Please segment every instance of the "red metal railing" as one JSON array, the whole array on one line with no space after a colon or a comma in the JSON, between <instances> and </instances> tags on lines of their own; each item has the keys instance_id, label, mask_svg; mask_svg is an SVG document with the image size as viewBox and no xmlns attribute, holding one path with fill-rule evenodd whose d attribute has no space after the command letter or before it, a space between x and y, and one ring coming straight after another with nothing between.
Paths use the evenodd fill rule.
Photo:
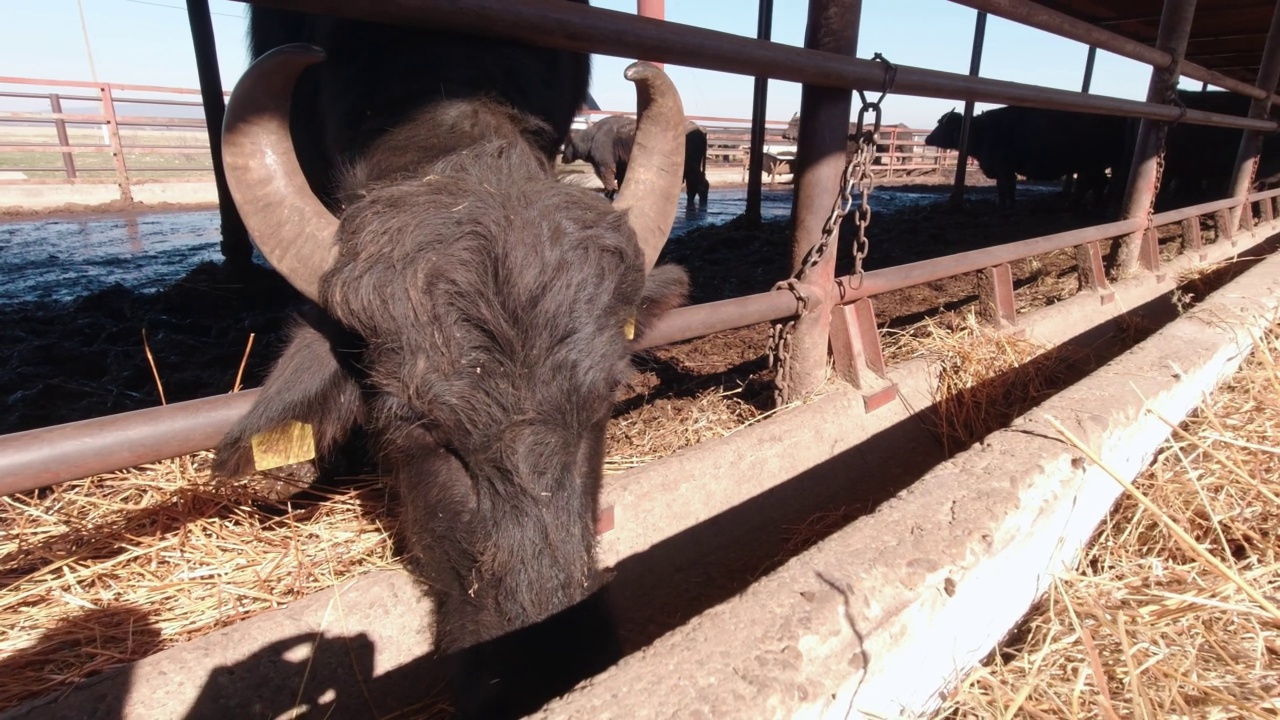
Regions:
<instances>
[{"instance_id":1,"label":"red metal railing","mask_svg":"<svg viewBox=\"0 0 1280 720\"><path fill-rule=\"evenodd\" d=\"M118 106L171 107L201 107L201 101L180 98L199 94L199 89L9 77L0 76L0 87L11 85L49 89L91 89L95 94L0 90L0 99L47 101L50 111L0 111L0 170L37 174L41 177L0 179L0 185L117 184L125 201L131 200L131 186L148 175L147 181L185 180L176 174L212 175L205 121L199 117L164 116L159 109L148 115L123 114ZM924 142L914 139L930 130L888 126L883 129L876 176L892 179L894 172L946 171L955 167L955 155L950 151L923 150ZM709 162L745 166L749 144L749 119L717 116L689 116L708 130ZM52 125L55 134L50 142L11 142L14 127L43 128ZM130 163L130 157L175 155L192 157L195 163L169 165ZM7 163L2 159L20 154L60 155L60 164L29 164ZM76 155L111 154L111 165L91 166L77 162ZM787 121L767 121L767 140L780 143ZM63 102L95 102L98 113L65 112ZM84 133L73 139L71 130L101 130L102 142L84 142ZM157 138L149 143L130 137L129 130L146 131ZM583 111L586 121L607 115L632 113L609 111ZM138 97L136 93L151 93L178 97Z\"/></svg>"},{"instance_id":2,"label":"red metal railing","mask_svg":"<svg viewBox=\"0 0 1280 720\"><path fill-rule=\"evenodd\" d=\"M61 156L59 164L0 162L0 169L44 176L0 180L1 185L78 184L116 183L124 200L131 199L131 185L149 175L160 174L160 178L177 173L213 173L203 118L164 116L161 108L179 106L201 108L202 102L183 98L200 93L198 89L112 83L100 83L0 76L0 88L17 85L24 89L0 89L0 97L10 101L47 101L49 112L13 111L0 112L0 159L16 155ZM197 164L130 164L129 156L197 156L206 161ZM96 113L66 112L63 105L65 101L96 103ZM77 163L77 155L111 154L111 165ZM26 140L50 125L54 131L54 142ZM121 106L158 108L148 115L127 114ZM89 142L86 135L102 133ZM45 92L33 92L26 88L41 88ZM144 97L138 94L154 94L162 97ZM23 127L35 132L21 133ZM148 134L156 141L145 141Z\"/></svg>"},{"instance_id":3,"label":"red metal railing","mask_svg":"<svg viewBox=\"0 0 1280 720\"><path fill-rule=\"evenodd\" d=\"M893 179L895 171L913 173L924 171L952 171L957 165L957 154L953 151L926 146L923 139L933 129L913 128L901 125L883 125L878 141L877 164L872 173L879 179ZM696 122L706 130L708 135L708 162L724 165L740 164L746 174L750 140L750 120L716 116L691 116L687 118ZM788 121L766 121L765 144L794 144L782 137ZM589 110L580 114L588 122L610 115L635 115L629 111ZM969 163L976 166L976 160Z\"/></svg>"}]
</instances>

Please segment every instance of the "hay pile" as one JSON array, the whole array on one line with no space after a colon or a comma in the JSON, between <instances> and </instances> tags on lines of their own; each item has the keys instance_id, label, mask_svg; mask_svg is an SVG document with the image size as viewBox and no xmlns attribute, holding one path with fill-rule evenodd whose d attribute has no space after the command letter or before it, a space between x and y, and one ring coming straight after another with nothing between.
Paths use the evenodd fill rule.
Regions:
<instances>
[{"instance_id":1,"label":"hay pile","mask_svg":"<svg viewBox=\"0 0 1280 720\"><path fill-rule=\"evenodd\" d=\"M1277 718L1280 714L1280 580L1280 328L1273 328L1238 374L1176 431L1135 485L1156 510L1148 509L1131 493L1122 498L1083 557L1078 571L1060 579L987 663L968 676L941 714L951 718ZM1190 536L1179 542L1170 524Z\"/></svg>"},{"instance_id":2,"label":"hay pile","mask_svg":"<svg viewBox=\"0 0 1280 720\"><path fill-rule=\"evenodd\" d=\"M265 494L272 489L247 483L210 483L208 471L213 453L202 453L0 499L0 711L65 688L87 678L288 603L368 571L398 566L392 542L395 513L383 484L375 478L357 479L351 486L277 502ZM605 472L618 472L702 441L723 436L769 415L744 398L743 383L722 384L698 378L663 385L676 397L652 398L655 387L644 387L633 400L639 405L610 422ZM685 371L690 347L665 348L653 367Z\"/></svg>"},{"instance_id":3,"label":"hay pile","mask_svg":"<svg viewBox=\"0 0 1280 720\"><path fill-rule=\"evenodd\" d=\"M921 358L932 365L937 378L933 391L933 406L923 413L928 426L938 438L948 456L958 453L1042 402L1070 382L1068 375L1081 359L1082 351L1069 348L1050 349L1019 336L998 330L978 317L976 306L969 306L962 312L946 313L930 318L899 331L887 331L884 346L886 362L893 364Z\"/></svg>"}]
</instances>

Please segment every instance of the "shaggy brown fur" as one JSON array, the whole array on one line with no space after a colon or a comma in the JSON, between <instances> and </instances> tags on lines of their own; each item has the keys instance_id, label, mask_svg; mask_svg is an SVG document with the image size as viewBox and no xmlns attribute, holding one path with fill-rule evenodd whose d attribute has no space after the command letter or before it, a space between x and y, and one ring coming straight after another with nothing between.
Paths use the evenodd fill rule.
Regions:
<instances>
[{"instance_id":1,"label":"shaggy brown fur","mask_svg":"<svg viewBox=\"0 0 1280 720\"><path fill-rule=\"evenodd\" d=\"M636 343L623 335L632 320L640 338L651 320L684 300L688 282L683 269L665 265L645 274L643 254L624 216L596 193L557 183L551 160L585 91L585 56L391 28L381 38L366 24L311 20L254 7L254 51L300 38L322 43L330 56L295 93L294 140L301 154L313 153L308 179L340 213L338 260L320 281L320 304L298 328L250 413L228 434L219 448L214 472L234 476L251 470L249 439L290 418L313 424L321 454L330 452L355 430L368 436L379 464L401 496L400 534L408 565L436 601L436 646L460 661L456 698L461 712L482 718L528 713L551 694L606 666L617 648L596 580L594 527L602 474L604 429ZM434 41L459 53L442 68ZM561 647L549 655L545 636L549 621ZM335 183L326 174L345 166Z\"/></svg>"}]
</instances>

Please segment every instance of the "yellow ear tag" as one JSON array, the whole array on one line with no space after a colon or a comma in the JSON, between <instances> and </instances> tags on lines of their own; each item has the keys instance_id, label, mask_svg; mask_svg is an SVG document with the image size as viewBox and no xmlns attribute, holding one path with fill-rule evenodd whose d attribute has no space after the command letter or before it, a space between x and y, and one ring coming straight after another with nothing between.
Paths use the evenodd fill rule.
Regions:
<instances>
[{"instance_id":1,"label":"yellow ear tag","mask_svg":"<svg viewBox=\"0 0 1280 720\"><path fill-rule=\"evenodd\" d=\"M635 336L636 322L636 318L632 317L626 320L624 324L623 331L625 339L629 341L634 340Z\"/></svg>"},{"instance_id":2,"label":"yellow ear tag","mask_svg":"<svg viewBox=\"0 0 1280 720\"><path fill-rule=\"evenodd\" d=\"M312 426L292 419L282 424L257 434L251 438L254 466L257 471L268 470L313 459L316 455Z\"/></svg>"}]
</instances>

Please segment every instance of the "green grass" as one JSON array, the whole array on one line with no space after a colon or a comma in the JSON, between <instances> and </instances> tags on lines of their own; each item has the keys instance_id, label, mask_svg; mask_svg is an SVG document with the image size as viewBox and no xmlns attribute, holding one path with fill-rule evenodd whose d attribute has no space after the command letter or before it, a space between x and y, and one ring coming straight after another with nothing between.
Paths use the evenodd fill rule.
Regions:
<instances>
[{"instance_id":1,"label":"green grass","mask_svg":"<svg viewBox=\"0 0 1280 720\"><path fill-rule=\"evenodd\" d=\"M148 179L184 180L189 179L212 179L212 160L208 153L177 154L146 151L145 146L157 145L191 147L207 147L208 136L200 130L159 130L124 128L121 132L121 140L125 148L125 164L131 180ZM45 170L26 171L27 177L35 179L56 179L66 177L60 155L55 152L0 152L0 170L15 168L49 168ZM80 178L114 178L113 155L105 152L72 152L72 157ZM8 126L0 124L0 145L30 143L57 144L57 136L53 127ZM72 128L67 132L71 145L103 144L101 131L85 128ZM162 169L174 167L207 168L194 170L166 171Z\"/></svg>"}]
</instances>

